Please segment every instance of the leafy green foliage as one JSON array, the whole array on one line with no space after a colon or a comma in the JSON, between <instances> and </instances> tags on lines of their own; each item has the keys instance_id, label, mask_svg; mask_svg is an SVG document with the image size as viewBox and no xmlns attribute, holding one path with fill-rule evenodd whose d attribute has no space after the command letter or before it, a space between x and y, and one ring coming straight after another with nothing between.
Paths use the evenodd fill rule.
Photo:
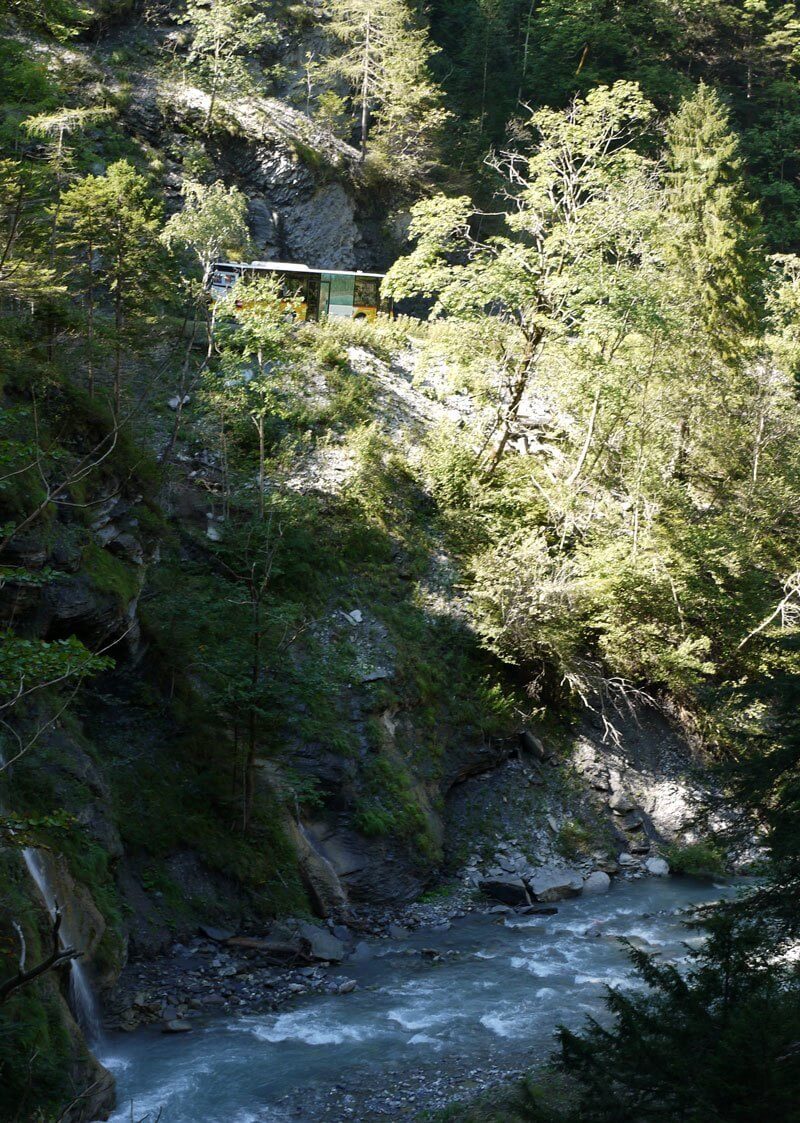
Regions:
<instances>
[{"instance_id":1,"label":"leafy green foliage","mask_svg":"<svg viewBox=\"0 0 800 1123\"><path fill-rule=\"evenodd\" d=\"M765 232L772 247L785 251L797 247L797 138L800 127L800 97L797 84L800 31L797 3L780 0L711 0L680 6L669 0L648 0L612 5L600 0L460 0L432 0L429 13L432 36L442 50L436 59L437 74L463 125L454 141L454 163L477 168L490 144L502 144L524 105L564 107L574 98L621 79L637 82L661 112L673 111L701 80L719 91L732 110L735 129L740 134L748 179L755 195L765 201Z\"/></svg>"},{"instance_id":2,"label":"leafy green foliage","mask_svg":"<svg viewBox=\"0 0 800 1123\"><path fill-rule=\"evenodd\" d=\"M228 260L242 252L250 241L246 221L247 199L237 187L226 188L220 179L209 186L190 180L183 183L184 208L169 218L162 233L162 239L169 248L175 245L191 249L202 268L203 282L207 282L213 261Z\"/></svg>"},{"instance_id":3,"label":"leafy green foliage","mask_svg":"<svg viewBox=\"0 0 800 1123\"><path fill-rule=\"evenodd\" d=\"M694 876L703 876L716 875L722 873L724 869L724 850L719 846L709 839L681 845L674 844L665 849L665 856L673 873Z\"/></svg>"},{"instance_id":4,"label":"leafy green foliage","mask_svg":"<svg viewBox=\"0 0 800 1123\"><path fill-rule=\"evenodd\" d=\"M452 332L429 336L428 348L446 357L486 411L471 431L437 434L430 479L471 564L476 627L503 660L527 664L536 692L552 692L560 682L585 699L632 689L667 690L688 700L731 659L748 623L741 607L765 602L781 574L792 570L790 539L783 531L786 498L800 487L798 463L787 435L799 424L793 392L793 263L775 264L771 305L775 335L763 337L753 208L744 195L736 145L719 102L705 88L687 102L673 121L666 174L642 142L654 112L636 88L623 83L595 90L564 114L542 109L531 117L536 145L499 163L514 199L505 234L476 243L471 236L469 200L424 201L414 209L411 232L417 247L393 268L386 284L399 298L413 291L436 300L433 313L465 323L468 341L459 346ZM530 412L545 418L535 424L533 456L513 455L527 437ZM481 326L489 319L507 324L501 348ZM784 452L764 463L766 430ZM784 348L788 367L775 367L771 347ZM473 358L477 340L486 357L482 366Z\"/></svg>"},{"instance_id":5,"label":"leafy green foliage","mask_svg":"<svg viewBox=\"0 0 800 1123\"><path fill-rule=\"evenodd\" d=\"M49 685L98 673L114 665L111 657L94 655L75 636L50 642L20 637L9 630L0 636L0 694L7 703L19 696L25 695Z\"/></svg>"}]
</instances>

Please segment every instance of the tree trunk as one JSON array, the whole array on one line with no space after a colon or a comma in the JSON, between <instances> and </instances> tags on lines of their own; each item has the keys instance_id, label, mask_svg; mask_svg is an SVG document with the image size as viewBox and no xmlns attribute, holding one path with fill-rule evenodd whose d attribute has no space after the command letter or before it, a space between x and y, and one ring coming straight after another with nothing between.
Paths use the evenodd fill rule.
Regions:
<instances>
[{"instance_id":1,"label":"tree trunk","mask_svg":"<svg viewBox=\"0 0 800 1123\"><path fill-rule=\"evenodd\" d=\"M216 102L220 71L220 59L221 45L219 39L215 40L214 55L214 60L211 89L209 104L204 123L204 129L207 131L210 127Z\"/></svg>"},{"instance_id":2,"label":"tree trunk","mask_svg":"<svg viewBox=\"0 0 800 1123\"><path fill-rule=\"evenodd\" d=\"M265 506L264 492L265 484L265 447L264 424L264 415L263 412L259 414L258 425L259 447L259 514L261 519L264 520Z\"/></svg>"},{"instance_id":3,"label":"tree trunk","mask_svg":"<svg viewBox=\"0 0 800 1123\"><path fill-rule=\"evenodd\" d=\"M92 273L93 251L92 243L88 243L87 250L88 286L87 295L87 345L88 389L90 398L94 399L94 289Z\"/></svg>"},{"instance_id":4,"label":"tree trunk","mask_svg":"<svg viewBox=\"0 0 800 1123\"><path fill-rule=\"evenodd\" d=\"M122 299L120 287L118 285L115 301L115 354L114 377L114 400L115 416L119 418L121 403L121 359L122 343L121 339L122 319Z\"/></svg>"},{"instance_id":5,"label":"tree trunk","mask_svg":"<svg viewBox=\"0 0 800 1123\"><path fill-rule=\"evenodd\" d=\"M522 99L524 83L527 77L529 57L531 32L531 26L536 0L531 0L530 6L526 22L526 27L524 40L522 73L520 86L518 92L518 103Z\"/></svg>"},{"instance_id":6,"label":"tree trunk","mask_svg":"<svg viewBox=\"0 0 800 1123\"><path fill-rule=\"evenodd\" d=\"M371 45L371 31L370 12L366 14L365 31L364 62L362 89L361 122L361 158L362 164L366 158L369 120L369 84Z\"/></svg>"},{"instance_id":7,"label":"tree trunk","mask_svg":"<svg viewBox=\"0 0 800 1123\"><path fill-rule=\"evenodd\" d=\"M251 697L248 718L248 740L244 779L242 826L243 834L247 834L251 817L255 790L257 730L256 695L261 673L261 615L260 594L256 586L251 586L253 632L251 674Z\"/></svg>"},{"instance_id":8,"label":"tree trunk","mask_svg":"<svg viewBox=\"0 0 800 1123\"><path fill-rule=\"evenodd\" d=\"M584 466L593 439L596 423L601 393L601 388L599 384L594 397L586 437L576 465L567 482L570 487L576 483Z\"/></svg>"},{"instance_id":9,"label":"tree trunk","mask_svg":"<svg viewBox=\"0 0 800 1123\"><path fill-rule=\"evenodd\" d=\"M484 473L484 477L488 479L493 475L502 458L511 435L513 421L517 415L537 359L537 354L542 343L543 331L539 329L528 342L525 355L519 369L511 391L511 395L508 407L505 412L502 435L488 466Z\"/></svg>"}]
</instances>

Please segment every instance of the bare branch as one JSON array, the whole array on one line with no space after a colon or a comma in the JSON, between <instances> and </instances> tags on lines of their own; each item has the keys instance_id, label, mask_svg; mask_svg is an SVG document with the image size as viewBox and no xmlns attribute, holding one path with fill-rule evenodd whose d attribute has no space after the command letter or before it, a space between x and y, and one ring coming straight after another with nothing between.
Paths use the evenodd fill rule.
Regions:
<instances>
[{"instance_id":1,"label":"bare branch","mask_svg":"<svg viewBox=\"0 0 800 1123\"><path fill-rule=\"evenodd\" d=\"M61 947L60 935L62 916L60 907L56 905L51 931L52 949L47 957L31 969L26 969L25 960L26 950L19 926L15 923L15 927L20 935L22 947L19 967L16 975L0 984L0 1005L6 1001L12 994L46 973L78 958L83 953L72 947Z\"/></svg>"},{"instance_id":2,"label":"bare branch","mask_svg":"<svg viewBox=\"0 0 800 1123\"><path fill-rule=\"evenodd\" d=\"M791 575L783 584L784 595L776 607L760 624L744 637L737 646L737 651L741 649L754 638L765 631L776 619L780 618L782 628L794 626L800 622L800 570Z\"/></svg>"}]
</instances>

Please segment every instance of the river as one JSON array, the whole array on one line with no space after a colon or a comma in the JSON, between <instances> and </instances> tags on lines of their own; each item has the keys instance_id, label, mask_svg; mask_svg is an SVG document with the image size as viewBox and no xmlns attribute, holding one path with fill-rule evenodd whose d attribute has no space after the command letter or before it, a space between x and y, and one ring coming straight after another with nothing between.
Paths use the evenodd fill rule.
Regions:
<instances>
[{"instance_id":1,"label":"river","mask_svg":"<svg viewBox=\"0 0 800 1123\"><path fill-rule=\"evenodd\" d=\"M110 1038L102 1059L118 1078L119 1107L112 1123L127 1123L160 1113L160 1123L254 1123L400 1119L533 1065L550 1054L555 1025L579 1026L587 1015L602 1011L604 988L640 985L617 938L624 935L667 960L681 960L687 953L686 909L734 892L732 887L677 877L615 884L608 894L559 903L557 916L506 918L476 913L455 921L447 932L421 929L403 941L375 940L363 959L347 961L336 971L359 985L351 995L306 997L282 1012L199 1023L191 1034L175 1036L148 1030ZM435 949L441 958L435 961L421 949Z\"/></svg>"}]
</instances>

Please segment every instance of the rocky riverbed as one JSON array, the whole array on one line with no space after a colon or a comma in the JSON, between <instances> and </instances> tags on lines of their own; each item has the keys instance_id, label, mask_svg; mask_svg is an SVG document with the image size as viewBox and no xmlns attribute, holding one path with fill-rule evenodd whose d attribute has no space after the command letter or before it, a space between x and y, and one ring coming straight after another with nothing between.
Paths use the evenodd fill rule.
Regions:
<instances>
[{"instance_id":1,"label":"rocky riverbed","mask_svg":"<svg viewBox=\"0 0 800 1123\"><path fill-rule=\"evenodd\" d=\"M166 954L131 963L121 975L108 1010L107 1027L129 1032L143 1025L160 1024L165 1032L189 1032L197 1019L220 1014L250 1014L277 1010L290 1000L306 994L346 994L356 989L356 980L341 976L341 966L372 956L377 941L400 942L427 930L436 939L469 914L493 918L549 916L559 912L553 903L607 892L612 882L608 874L590 861L570 866L533 866L510 845L503 844L502 852L481 870L471 865L460 882L446 886L430 900L414 903L398 910L365 909L349 911L344 919L313 922L303 919L285 920L260 933L245 933L205 926L191 941L176 942ZM624 881L644 874L665 875L669 869L663 859L647 859L650 869L613 867ZM413 953L437 962L442 954L435 948L415 947Z\"/></svg>"},{"instance_id":2,"label":"rocky riverbed","mask_svg":"<svg viewBox=\"0 0 800 1123\"><path fill-rule=\"evenodd\" d=\"M341 962L326 960L284 969L258 964L257 950L202 937L169 958L177 965L168 985L158 989L158 1003L197 990L198 995L221 993L223 1002L176 1003L173 1009L158 1008L158 1019L184 1011L191 1033L164 1035L156 1026L108 1036L102 1059L117 1075L119 1096L117 1123L130 1119L131 1103L136 1119L160 1117L162 1123L265 1123L274 1119L333 1122L412 1118L419 1112L483 1090L548 1057L556 1024L579 1025L587 1013L601 1013L606 986L640 986L619 940L622 936L667 961L685 962L688 941L699 941L684 925L698 905L733 891L732 886L675 878L619 880L607 894L573 897L550 907L489 905L468 913L450 902L419 906L424 912L390 920L374 919L377 934L354 930L349 940L321 929L345 949Z\"/></svg>"}]
</instances>

